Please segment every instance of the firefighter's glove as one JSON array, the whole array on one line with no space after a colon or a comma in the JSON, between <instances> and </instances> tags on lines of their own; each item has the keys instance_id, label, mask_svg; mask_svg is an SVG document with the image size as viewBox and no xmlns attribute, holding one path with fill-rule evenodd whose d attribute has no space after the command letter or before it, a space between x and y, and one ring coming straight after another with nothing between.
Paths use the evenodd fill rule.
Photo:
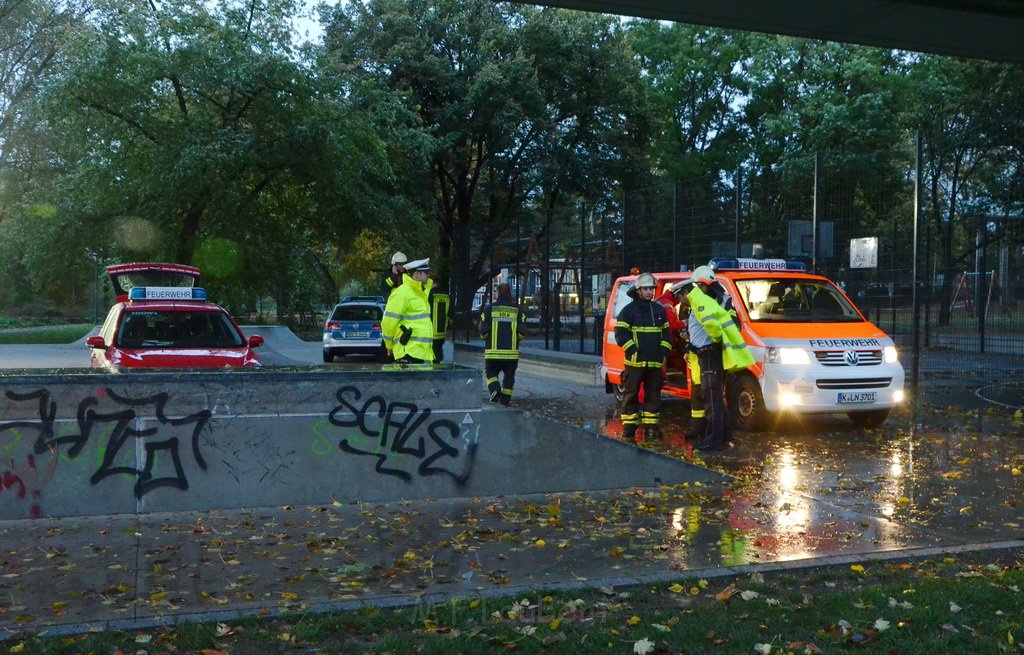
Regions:
<instances>
[{"instance_id":1,"label":"firefighter's glove","mask_svg":"<svg viewBox=\"0 0 1024 655\"><path fill-rule=\"evenodd\" d=\"M404 325L400 326L401 334L399 338L399 343L404 346L410 341L412 334L412 330Z\"/></svg>"}]
</instances>

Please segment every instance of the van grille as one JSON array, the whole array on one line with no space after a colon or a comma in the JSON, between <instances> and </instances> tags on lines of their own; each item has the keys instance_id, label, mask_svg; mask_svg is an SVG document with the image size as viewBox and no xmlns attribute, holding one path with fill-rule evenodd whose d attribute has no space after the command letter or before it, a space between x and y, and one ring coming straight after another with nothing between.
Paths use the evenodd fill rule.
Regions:
<instances>
[{"instance_id":1,"label":"van grille","mask_svg":"<svg viewBox=\"0 0 1024 655\"><path fill-rule=\"evenodd\" d=\"M856 353L856 363L851 363L847 357L847 350L824 350L820 351L813 351L818 362L825 366L864 366L881 365L883 358L881 350L860 350L850 351Z\"/></svg>"},{"instance_id":2,"label":"van grille","mask_svg":"<svg viewBox=\"0 0 1024 655\"><path fill-rule=\"evenodd\" d=\"M818 379L816 383L819 389L878 389L888 387L892 381L891 377L883 378L865 378L843 379Z\"/></svg>"}]
</instances>

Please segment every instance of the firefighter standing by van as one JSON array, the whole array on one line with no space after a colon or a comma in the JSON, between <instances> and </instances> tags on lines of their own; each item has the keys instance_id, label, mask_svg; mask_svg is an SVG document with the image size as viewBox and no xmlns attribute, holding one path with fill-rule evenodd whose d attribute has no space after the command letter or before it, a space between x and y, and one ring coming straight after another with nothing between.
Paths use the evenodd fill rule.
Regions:
<instances>
[{"instance_id":1,"label":"firefighter standing by van","mask_svg":"<svg viewBox=\"0 0 1024 655\"><path fill-rule=\"evenodd\" d=\"M486 305L482 311L480 324L481 336L485 343L484 357L485 367L485 376L490 402L499 402L505 406L509 405L513 391L519 356L519 345L524 335L525 321L524 313L512 296L509 284L502 283L497 286L497 298L494 303Z\"/></svg>"},{"instance_id":2,"label":"firefighter standing by van","mask_svg":"<svg viewBox=\"0 0 1024 655\"><path fill-rule=\"evenodd\" d=\"M660 396L664 378L662 368L671 349L671 338L667 316L663 305L654 301L656 281L651 273L641 273L636 279L633 289L628 293L634 299L622 309L617 318L614 333L616 342L625 352L625 364L622 376L624 391L621 414L624 438L634 438L638 427L643 424L646 438L660 438ZM644 400L642 409L639 399L641 387L644 391Z\"/></svg>"},{"instance_id":3,"label":"firefighter standing by van","mask_svg":"<svg viewBox=\"0 0 1024 655\"><path fill-rule=\"evenodd\" d=\"M700 371L700 384L704 402L707 436L705 441L696 445L695 450L716 451L724 449L731 437L727 423L724 401L725 373L746 368L755 362L746 345L738 326L735 316L722 307L712 295L711 287L714 283L714 272L709 266L699 266L693 273L689 290L685 292L685 304L689 304L690 312L687 324L691 350L696 353Z\"/></svg>"},{"instance_id":4,"label":"firefighter standing by van","mask_svg":"<svg viewBox=\"0 0 1024 655\"><path fill-rule=\"evenodd\" d=\"M694 442L702 441L707 435L707 423L701 378L701 371L697 352L690 343L687 323L679 319L679 340L685 342L685 363L688 371L690 383L690 409L691 423L685 434L687 440ZM687 314L687 320L690 313L690 303L686 295L690 290L693 284L692 278L673 284L660 299L664 305L664 298L669 295ZM677 329L673 326L673 333Z\"/></svg>"}]
</instances>

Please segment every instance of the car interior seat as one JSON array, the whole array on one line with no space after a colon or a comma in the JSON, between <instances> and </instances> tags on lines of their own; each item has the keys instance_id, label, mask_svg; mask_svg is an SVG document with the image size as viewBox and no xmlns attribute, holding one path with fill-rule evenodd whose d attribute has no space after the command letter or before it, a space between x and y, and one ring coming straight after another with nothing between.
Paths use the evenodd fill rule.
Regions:
<instances>
[{"instance_id":1,"label":"car interior seat","mask_svg":"<svg viewBox=\"0 0 1024 655\"><path fill-rule=\"evenodd\" d=\"M819 313L831 315L842 314L842 309L837 300L827 291L821 290L815 294L812 304L812 309Z\"/></svg>"},{"instance_id":2,"label":"car interior seat","mask_svg":"<svg viewBox=\"0 0 1024 655\"><path fill-rule=\"evenodd\" d=\"M122 329L122 345L129 347L136 347L140 346L142 342L146 340L147 326L146 319L141 316L129 316L126 321Z\"/></svg>"},{"instance_id":3,"label":"car interior seat","mask_svg":"<svg viewBox=\"0 0 1024 655\"><path fill-rule=\"evenodd\" d=\"M774 314L776 309L779 306L780 298L777 296L768 295L764 301L758 304L754 310L759 317L767 316Z\"/></svg>"}]
</instances>

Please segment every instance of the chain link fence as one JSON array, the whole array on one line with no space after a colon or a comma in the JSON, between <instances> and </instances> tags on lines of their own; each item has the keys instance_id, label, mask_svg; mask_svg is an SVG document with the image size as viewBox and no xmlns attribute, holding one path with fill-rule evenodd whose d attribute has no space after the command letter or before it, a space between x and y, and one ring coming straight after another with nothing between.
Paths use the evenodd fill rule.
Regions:
<instances>
[{"instance_id":1,"label":"chain link fence","mask_svg":"<svg viewBox=\"0 0 1024 655\"><path fill-rule=\"evenodd\" d=\"M527 311L528 345L567 352L601 354L602 324L610 288L616 277L633 270L670 271L695 268L713 257L772 257L801 260L810 271L832 278L874 323L893 337L905 352L938 354L945 369L1019 365L1024 359L1024 224L1021 213L959 213L944 221L944 208L933 207L924 193L917 227L918 285L917 289L918 339L914 341L914 172L864 175L870 167L852 165L848 158L820 156L790 162L785 169L773 168L657 183L558 216L534 217L519 224L516 238L497 243L493 259L478 270L496 272L490 283L478 288L465 274L460 286L475 293L470 315L491 295L494 283L509 282ZM456 340L477 340L471 315L456 321ZM1019 198L1006 206L1022 206Z\"/></svg>"}]
</instances>

